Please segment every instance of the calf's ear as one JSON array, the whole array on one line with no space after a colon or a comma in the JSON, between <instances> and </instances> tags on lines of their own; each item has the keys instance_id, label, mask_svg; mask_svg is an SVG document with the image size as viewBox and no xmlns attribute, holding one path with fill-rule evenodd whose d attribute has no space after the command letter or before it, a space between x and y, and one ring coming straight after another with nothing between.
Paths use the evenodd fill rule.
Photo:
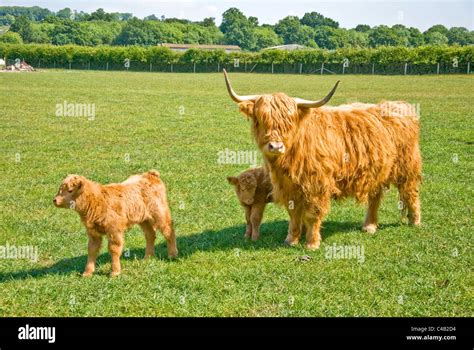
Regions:
<instances>
[{"instance_id":1,"label":"calf's ear","mask_svg":"<svg viewBox=\"0 0 474 350\"><path fill-rule=\"evenodd\" d=\"M227 177L227 181L232 185L237 185L238 183L238 178L236 177Z\"/></svg>"},{"instance_id":2,"label":"calf's ear","mask_svg":"<svg viewBox=\"0 0 474 350\"><path fill-rule=\"evenodd\" d=\"M254 102L252 101L245 101L240 103L239 104L239 108L240 112L249 117L252 117L254 113Z\"/></svg>"}]
</instances>

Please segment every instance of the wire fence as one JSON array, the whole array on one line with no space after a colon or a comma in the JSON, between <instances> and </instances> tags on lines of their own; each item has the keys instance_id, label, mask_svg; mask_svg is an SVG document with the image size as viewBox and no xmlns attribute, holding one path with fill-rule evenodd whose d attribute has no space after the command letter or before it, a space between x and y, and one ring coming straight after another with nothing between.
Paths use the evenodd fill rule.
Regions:
<instances>
[{"instance_id":1,"label":"wire fence","mask_svg":"<svg viewBox=\"0 0 474 350\"><path fill-rule=\"evenodd\" d=\"M421 64L404 63L400 64L379 64L375 63L355 64L325 63L307 64L301 63L289 64L285 63L281 64L272 63L268 64L259 63L219 64L178 63L164 64L135 61L128 61L123 63L74 61L68 62L43 62L39 60L35 62L26 62L36 69L94 70L105 71L161 72L182 73L202 73L221 72L224 67L228 72L283 74L366 74L389 75L412 75L435 74L472 74L470 62L449 63ZM22 59L7 59L7 65L19 64Z\"/></svg>"}]
</instances>

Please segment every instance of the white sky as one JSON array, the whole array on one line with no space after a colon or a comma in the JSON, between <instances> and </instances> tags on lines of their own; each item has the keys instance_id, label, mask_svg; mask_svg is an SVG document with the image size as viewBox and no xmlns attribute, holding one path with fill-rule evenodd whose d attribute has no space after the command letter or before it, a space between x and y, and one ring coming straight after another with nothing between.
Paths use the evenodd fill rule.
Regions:
<instances>
[{"instance_id":1,"label":"white sky","mask_svg":"<svg viewBox=\"0 0 474 350\"><path fill-rule=\"evenodd\" d=\"M79 0L32 0L28 1L16 0L0 0L0 6L40 6L55 11L66 7L87 12L92 12L98 8L102 7L108 12L130 12L140 18L152 14L159 16L184 18L196 21L208 17L214 17L219 25L223 12L232 6L240 9L248 16L254 16L259 18L260 23L274 24L280 19L288 15L297 15L301 17L305 12L316 11L339 22L343 28L352 28L359 24L368 24L372 26L382 24L391 25L399 23L425 30L435 24L442 24L448 27L462 26L474 31L474 0L416 0L412 1L406 0L398 1L376 0L353 1L345 0L326 1L312 0L243 0L239 1L225 0L134 0L97 0L93 1Z\"/></svg>"}]
</instances>

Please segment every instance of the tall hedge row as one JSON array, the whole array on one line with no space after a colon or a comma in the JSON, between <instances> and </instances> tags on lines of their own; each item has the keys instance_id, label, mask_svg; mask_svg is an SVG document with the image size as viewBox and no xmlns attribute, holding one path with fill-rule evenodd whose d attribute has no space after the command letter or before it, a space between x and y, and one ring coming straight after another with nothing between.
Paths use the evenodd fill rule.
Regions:
<instances>
[{"instance_id":1,"label":"tall hedge row","mask_svg":"<svg viewBox=\"0 0 474 350\"><path fill-rule=\"evenodd\" d=\"M174 52L167 48L156 46L152 47L130 46L125 47L107 46L88 47L71 45L59 46L44 44L18 44L0 43L0 57L11 59L19 58L32 63L40 61L47 64L55 62L61 64L70 62L87 63L100 63L123 64L125 59L137 62L157 64L185 63L208 64L232 64L236 58L242 63L283 64L290 64L301 63L305 64L326 63L342 63L346 58L350 63L357 64L371 63L380 64L395 64L406 63L421 64L450 63L455 59L461 62L474 62L474 46L422 46L414 48L400 47L380 47L376 49L362 49L346 48L335 50L314 49L290 51L272 50L266 50L256 53L242 52L226 54L223 50L207 51L191 49L183 53Z\"/></svg>"}]
</instances>

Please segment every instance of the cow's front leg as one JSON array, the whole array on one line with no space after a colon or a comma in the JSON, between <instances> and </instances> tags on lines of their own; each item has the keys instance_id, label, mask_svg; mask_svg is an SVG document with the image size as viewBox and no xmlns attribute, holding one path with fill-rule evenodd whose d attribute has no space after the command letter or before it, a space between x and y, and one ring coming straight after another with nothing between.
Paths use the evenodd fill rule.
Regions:
<instances>
[{"instance_id":1,"label":"cow's front leg","mask_svg":"<svg viewBox=\"0 0 474 350\"><path fill-rule=\"evenodd\" d=\"M326 213L328 212L330 204L330 197L318 200L318 205L308 210L304 213L304 222L306 229L306 243L305 247L309 250L315 250L320 247L321 237L320 230L322 221Z\"/></svg>"},{"instance_id":2,"label":"cow's front leg","mask_svg":"<svg viewBox=\"0 0 474 350\"><path fill-rule=\"evenodd\" d=\"M288 211L290 218L289 226L288 230L288 234L285 240L285 244L290 246L294 246L298 244L301 235L302 217L302 211L299 207L297 208L289 208Z\"/></svg>"}]
</instances>

